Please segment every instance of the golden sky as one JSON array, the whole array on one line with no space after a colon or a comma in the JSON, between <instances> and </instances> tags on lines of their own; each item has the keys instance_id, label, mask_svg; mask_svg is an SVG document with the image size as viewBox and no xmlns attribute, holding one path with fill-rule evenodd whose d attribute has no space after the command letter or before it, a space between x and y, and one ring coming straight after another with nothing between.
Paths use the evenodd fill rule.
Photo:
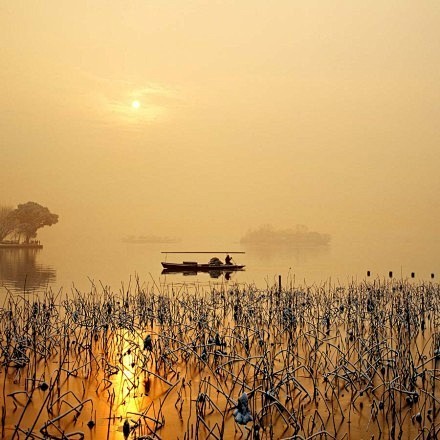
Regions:
<instances>
[{"instance_id":1,"label":"golden sky","mask_svg":"<svg viewBox=\"0 0 440 440\"><path fill-rule=\"evenodd\" d=\"M437 196L440 192L440 74L440 2L436 0L320 0L248 0L234 1L134 0L118 1L17 0L0 3L0 135L0 203L14 205L33 199L61 216L56 234L70 236L106 233L116 237L126 234L145 234L239 238L247 229L270 223L277 227L293 227L298 223L335 235L383 233L435 237L440 219Z\"/></svg>"}]
</instances>

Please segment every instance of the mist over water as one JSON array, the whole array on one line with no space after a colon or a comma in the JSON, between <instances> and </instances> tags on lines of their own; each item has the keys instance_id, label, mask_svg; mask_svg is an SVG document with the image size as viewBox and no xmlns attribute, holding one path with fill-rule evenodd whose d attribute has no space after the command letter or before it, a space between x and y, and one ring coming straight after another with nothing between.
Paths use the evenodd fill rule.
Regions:
<instances>
[{"instance_id":1,"label":"mist over water","mask_svg":"<svg viewBox=\"0 0 440 440\"><path fill-rule=\"evenodd\" d=\"M367 241L358 240L344 241L333 238L329 246L304 248L289 246L272 246L244 245L237 242L214 242L202 241L198 243L186 242L168 244L144 243L138 244L126 243L121 240L110 241L92 240L77 241L72 245L47 241L43 250L0 250L0 283L2 290L21 291L42 291L47 288L58 289L68 292L74 287L81 291L89 291L92 284L107 286L116 291L129 285L134 286L137 276L142 285L193 284L208 286L217 284L252 283L262 288L276 284L281 274L283 284L308 285L328 282L346 284L353 280L361 281L366 278L367 270L371 271L371 277L388 278L388 272L393 271L394 277L410 278L413 271L417 280L430 280L431 273L440 276L440 258L432 255L440 255L440 242L418 242L389 240ZM246 265L246 270L232 273L229 280L222 274L217 278L212 278L208 272L195 275L172 274L162 275L161 261L178 262L185 260L207 262L211 256L217 256L224 261L225 253L201 254L163 254L164 251L181 251L185 250L204 251L242 251L246 254L232 254L237 263Z\"/></svg>"}]
</instances>

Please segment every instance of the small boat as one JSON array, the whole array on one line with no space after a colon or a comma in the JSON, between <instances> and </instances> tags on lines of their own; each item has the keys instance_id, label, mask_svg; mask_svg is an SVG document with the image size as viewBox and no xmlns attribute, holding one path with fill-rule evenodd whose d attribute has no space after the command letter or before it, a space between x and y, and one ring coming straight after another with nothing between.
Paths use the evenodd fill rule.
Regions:
<instances>
[{"instance_id":1,"label":"small boat","mask_svg":"<svg viewBox=\"0 0 440 440\"><path fill-rule=\"evenodd\" d=\"M181 263L171 263L163 262L161 263L163 267L168 272L201 272L220 271L229 272L242 270L246 265L228 264L224 264L200 263L192 261L185 261Z\"/></svg>"},{"instance_id":2,"label":"small boat","mask_svg":"<svg viewBox=\"0 0 440 440\"><path fill-rule=\"evenodd\" d=\"M225 263L217 257L212 257L208 263L199 263L196 261L184 261L181 263L174 263L162 262L163 269L162 274L173 273L183 273L183 275L195 275L199 272L209 273L210 277L217 278L223 274L226 279L230 278L232 272L244 270L245 265L240 265L233 262L229 254L242 254L245 252L223 252L226 254ZM203 254L224 253L222 252L192 251L174 252L162 252L163 254L174 253L197 254Z\"/></svg>"}]
</instances>

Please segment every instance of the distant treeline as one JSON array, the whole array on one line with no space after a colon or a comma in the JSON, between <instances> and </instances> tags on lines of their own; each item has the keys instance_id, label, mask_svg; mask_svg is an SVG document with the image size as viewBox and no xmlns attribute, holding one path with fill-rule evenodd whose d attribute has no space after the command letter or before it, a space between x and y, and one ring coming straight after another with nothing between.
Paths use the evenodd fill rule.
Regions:
<instances>
[{"instance_id":1,"label":"distant treeline","mask_svg":"<svg viewBox=\"0 0 440 440\"><path fill-rule=\"evenodd\" d=\"M7 241L17 243L28 243L37 236L37 230L45 226L50 226L57 223L59 216L50 212L48 208L41 205L35 202L28 202L23 204L19 204L15 209L8 206L0 206L0 242Z\"/></svg>"},{"instance_id":2,"label":"distant treeline","mask_svg":"<svg viewBox=\"0 0 440 440\"><path fill-rule=\"evenodd\" d=\"M318 246L327 245L330 241L331 237L329 234L325 234L312 231L309 231L307 227L303 225L298 225L293 229L276 229L271 225L264 225L257 229L248 231L240 240L242 244L259 244L272 245L285 244L299 246Z\"/></svg>"}]
</instances>

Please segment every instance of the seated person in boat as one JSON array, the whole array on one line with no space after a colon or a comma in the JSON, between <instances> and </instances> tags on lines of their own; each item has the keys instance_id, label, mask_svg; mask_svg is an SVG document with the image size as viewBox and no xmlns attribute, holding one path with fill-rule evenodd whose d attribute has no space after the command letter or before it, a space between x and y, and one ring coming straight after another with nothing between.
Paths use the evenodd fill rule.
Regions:
<instances>
[{"instance_id":1,"label":"seated person in boat","mask_svg":"<svg viewBox=\"0 0 440 440\"><path fill-rule=\"evenodd\" d=\"M227 265L231 265L232 263L232 256L231 258L229 254L228 254L225 259L225 264Z\"/></svg>"}]
</instances>

